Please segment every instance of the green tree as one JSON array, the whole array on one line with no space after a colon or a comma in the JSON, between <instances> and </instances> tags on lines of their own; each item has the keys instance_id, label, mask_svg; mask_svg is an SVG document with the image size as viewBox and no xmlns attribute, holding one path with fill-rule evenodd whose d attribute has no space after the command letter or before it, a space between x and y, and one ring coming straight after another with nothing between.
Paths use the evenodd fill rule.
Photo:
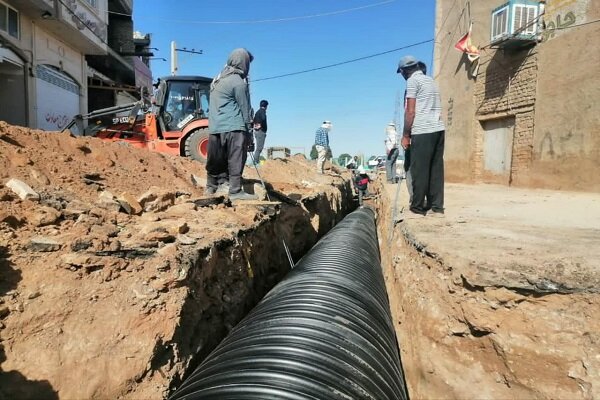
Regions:
<instances>
[{"instance_id":1,"label":"green tree","mask_svg":"<svg viewBox=\"0 0 600 400\"><path fill-rule=\"evenodd\" d=\"M341 166L345 166L352 158L352 156L351 155L347 153L342 153L338 158L338 164Z\"/></svg>"},{"instance_id":2,"label":"green tree","mask_svg":"<svg viewBox=\"0 0 600 400\"><path fill-rule=\"evenodd\" d=\"M310 159L312 160L316 160L318 157L318 153L316 147L316 145L313 145L310 152Z\"/></svg>"}]
</instances>

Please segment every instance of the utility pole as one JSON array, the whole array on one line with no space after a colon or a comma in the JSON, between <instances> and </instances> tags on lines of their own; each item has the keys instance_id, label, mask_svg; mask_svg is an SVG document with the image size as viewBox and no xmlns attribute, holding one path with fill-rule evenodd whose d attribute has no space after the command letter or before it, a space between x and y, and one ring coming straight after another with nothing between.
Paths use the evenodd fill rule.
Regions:
<instances>
[{"instance_id":1,"label":"utility pole","mask_svg":"<svg viewBox=\"0 0 600 400\"><path fill-rule=\"evenodd\" d=\"M171 41L171 75L175 76L177 74L178 68L177 52L184 52L194 54L199 54L199 55L203 54L203 51L201 50L196 51L195 49L189 49L185 48L179 49L176 47L176 43L175 41Z\"/></svg>"},{"instance_id":2,"label":"utility pole","mask_svg":"<svg viewBox=\"0 0 600 400\"><path fill-rule=\"evenodd\" d=\"M174 76L177 74L178 66L176 48L176 43L175 41L171 41L171 75Z\"/></svg>"}]
</instances>

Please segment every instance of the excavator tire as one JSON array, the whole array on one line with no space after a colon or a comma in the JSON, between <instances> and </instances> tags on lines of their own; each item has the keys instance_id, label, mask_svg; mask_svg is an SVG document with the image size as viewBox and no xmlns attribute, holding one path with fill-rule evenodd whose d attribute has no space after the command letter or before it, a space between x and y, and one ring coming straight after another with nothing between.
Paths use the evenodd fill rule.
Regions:
<instances>
[{"instance_id":1,"label":"excavator tire","mask_svg":"<svg viewBox=\"0 0 600 400\"><path fill-rule=\"evenodd\" d=\"M185 142L185 156L189 157L195 160L202 162L206 162L207 158L208 146L209 134L207 129L198 129L190 134Z\"/></svg>"}]
</instances>

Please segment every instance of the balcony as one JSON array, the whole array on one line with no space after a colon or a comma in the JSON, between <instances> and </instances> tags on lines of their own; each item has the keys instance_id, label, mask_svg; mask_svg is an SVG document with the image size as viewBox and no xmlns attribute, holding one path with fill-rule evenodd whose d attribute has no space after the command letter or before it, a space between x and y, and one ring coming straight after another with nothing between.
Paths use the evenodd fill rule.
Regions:
<instances>
[{"instance_id":1,"label":"balcony","mask_svg":"<svg viewBox=\"0 0 600 400\"><path fill-rule=\"evenodd\" d=\"M109 10L123 13L127 14L131 14L133 10L133 0L109 0L108 3Z\"/></svg>"},{"instance_id":2,"label":"balcony","mask_svg":"<svg viewBox=\"0 0 600 400\"><path fill-rule=\"evenodd\" d=\"M84 0L22 0L17 2L19 11L31 18L41 28L53 34L76 49L85 54L105 55L107 51L107 27L106 18L107 0L97 0L91 3Z\"/></svg>"},{"instance_id":3,"label":"balcony","mask_svg":"<svg viewBox=\"0 0 600 400\"><path fill-rule=\"evenodd\" d=\"M58 13L57 18L71 30L72 40L76 47L80 48L84 54L106 54L107 50L107 32L108 28L106 23L99 11L94 9L85 2L80 0L56 0ZM106 9L103 6L100 10Z\"/></svg>"}]
</instances>

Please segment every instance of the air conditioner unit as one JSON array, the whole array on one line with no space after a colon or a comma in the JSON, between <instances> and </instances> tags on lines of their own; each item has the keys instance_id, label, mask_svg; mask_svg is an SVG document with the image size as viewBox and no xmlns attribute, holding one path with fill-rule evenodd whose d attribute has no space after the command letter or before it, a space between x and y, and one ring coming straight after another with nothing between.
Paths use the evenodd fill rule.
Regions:
<instances>
[{"instance_id":1,"label":"air conditioner unit","mask_svg":"<svg viewBox=\"0 0 600 400\"><path fill-rule=\"evenodd\" d=\"M540 10L540 6L538 1L524 0L512 0L492 10L491 19L491 45L512 46L516 44L525 44L537 41L538 27L538 18Z\"/></svg>"}]
</instances>

